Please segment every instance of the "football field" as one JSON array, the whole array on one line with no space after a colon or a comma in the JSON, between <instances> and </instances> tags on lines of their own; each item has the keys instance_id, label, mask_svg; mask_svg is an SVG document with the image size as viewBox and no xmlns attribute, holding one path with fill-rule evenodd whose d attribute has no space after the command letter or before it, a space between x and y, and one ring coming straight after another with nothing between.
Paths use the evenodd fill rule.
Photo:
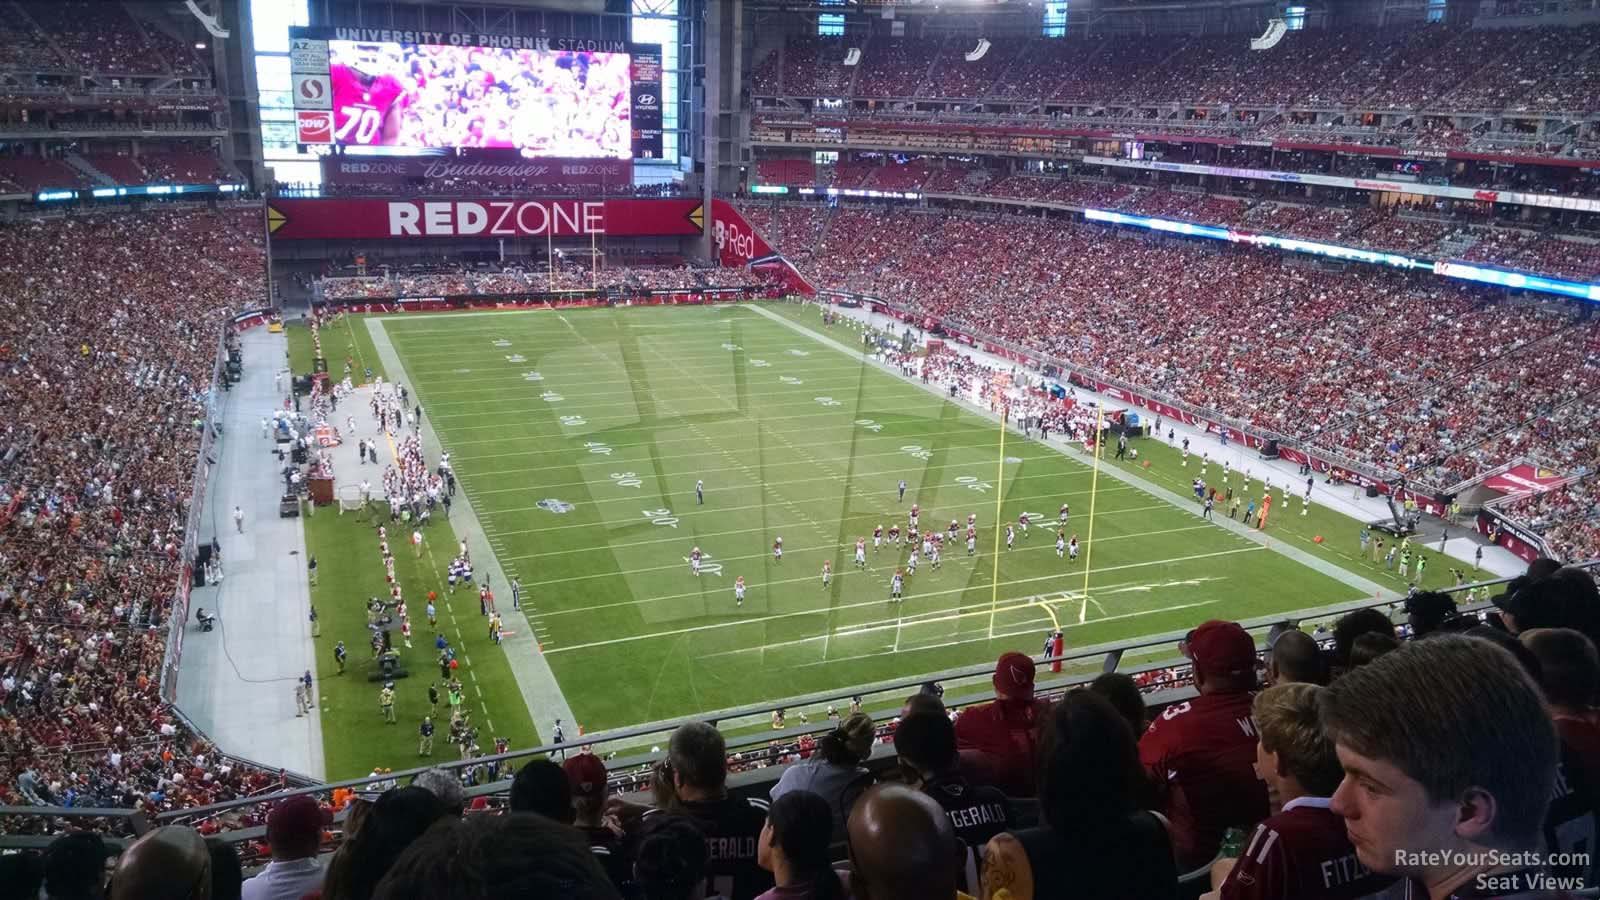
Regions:
<instances>
[{"instance_id":1,"label":"football field","mask_svg":"<svg viewBox=\"0 0 1600 900\"><path fill-rule=\"evenodd\" d=\"M1188 627L1210 617L1242 618L1357 599L1361 592L1137 487L1100 474L1038 441L1002 434L996 424L829 344L741 306L385 317L382 323L506 573L520 576L529 619L574 713L590 731L990 661L1007 648L1035 654L1057 624L1074 646ZM960 522L959 540L946 543L940 569L923 561L898 604L890 601L890 576L906 565L909 547L871 546L875 526L906 525L915 502L924 529ZM1067 532L1085 542L1078 561L1057 558L1054 524L1063 502L1072 505ZM1033 528L1008 551L994 526L1030 512ZM1169 491L1188 483L1165 448L1146 440L1147 458L1170 462ZM777 306L777 314L821 330L813 307ZM977 515L977 553L968 556L964 532L969 514ZM855 541L867 540L867 564L854 565ZM837 327L828 335L850 345L857 332ZM735 578L748 585L743 606L735 605ZM697 546L704 556L698 577L688 561Z\"/></svg>"}]
</instances>

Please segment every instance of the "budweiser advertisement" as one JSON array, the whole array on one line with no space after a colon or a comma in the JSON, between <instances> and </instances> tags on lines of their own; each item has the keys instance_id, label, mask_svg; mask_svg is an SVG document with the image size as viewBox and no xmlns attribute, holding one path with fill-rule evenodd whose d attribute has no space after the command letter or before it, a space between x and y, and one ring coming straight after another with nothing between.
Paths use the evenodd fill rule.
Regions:
<instances>
[{"instance_id":1,"label":"budweiser advertisement","mask_svg":"<svg viewBox=\"0 0 1600 900\"><path fill-rule=\"evenodd\" d=\"M384 184L409 184L421 192L459 188L462 184L488 184L518 188L533 193L559 188L563 194L586 191L601 194L608 190L631 187L633 180L633 161L625 159L525 158L516 152L485 150L465 150L458 154L431 156L326 156L321 161L324 183L343 185Z\"/></svg>"}]
</instances>

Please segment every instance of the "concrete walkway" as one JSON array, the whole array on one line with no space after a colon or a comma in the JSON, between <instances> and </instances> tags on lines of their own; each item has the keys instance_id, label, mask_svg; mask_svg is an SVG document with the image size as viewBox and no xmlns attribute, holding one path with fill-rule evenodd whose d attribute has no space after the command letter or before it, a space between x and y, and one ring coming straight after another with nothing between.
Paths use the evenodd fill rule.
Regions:
<instances>
[{"instance_id":1,"label":"concrete walkway","mask_svg":"<svg viewBox=\"0 0 1600 900\"><path fill-rule=\"evenodd\" d=\"M190 618L178 680L177 706L209 737L228 753L320 779L326 775L319 713L297 718L294 697L295 679L313 667L314 646L310 633L304 530L300 518L282 519L277 515L282 486L274 441L262 436L260 420L282 406L289 386L286 336L258 328L242 334L243 380L220 398L219 422L224 426L211 476L200 538L207 543L214 534L220 543L224 576L221 584L194 589L191 609L202 608L217 614L218 626L212 633L201 633ZM242 534L235 527L231 513L237 505L244 513Z\"/></svg>"},{"instance_id":2,"label":"concrete walkway","mask_svg":"<svg viewBox=\"0 0 1600 900\"><path fill-rule=\"evenodd\" d=\"M1224 447L1217 436L1169 419L1163 420L1161 441L1165 442L1165 431L1174 430L1176 443L1188 437L1192 456L1208 453L1216 466L1226 459L1235 472L1249 472L1253 481L1269 478L1274 485L1288 484L1294 497L1302 496L1305 480L1295 464L1282 460L1262 460L1256 451L1234 442ZM1523 574L1528 563L1502 547L1492 545L1466 525L1450 528L1443 554L1471 566L1477 549L1483 547L1482 568L1500 578ZM1356 486L1328 484L1319 477L1312 492L1312 504L1329 508L1363 522L1391 517L1384 497L1370 498ZM834 307L835 312L897 335L907 327L905 323L888 315L874 313L867 309ZM1008 370L1019 364L962 344L952 344L952 348L992 366ZM1425 516L1417 540L1429 549L1438 551L1439 520ZM1129 408L1132 404L1073 385L1074 396L1090 401L1099 400L1109 409ZM1134 407L1144 418L1151 418L1150 412ZM850 347L849 352L859 354L859 347ZM1337 538L1354 540L1354 534Z\"/></svg>"},{"instance_id":3,"label":"concrete walkway","mask_svg":"<svg viewBox=\"0 0 1600 900\"><path fill-rule=\"evenodd\" d=\"M452 505L450 520L458 538L467 542L475 571L495 592L505 631L512 633L501 641L514 677L543 742L548 742L556 721L560 720L566 737L570 740L576 737L581 720L574 714L540 648L537 635L521 610L513 610L509 602L511 576L519 573L506 571L497 559L498 539L487 537L477 518L464 480L457 483L460 489ZM408 375L379 318L367 316L365 323L384 369L396 384L409 386L414 403L421 403L423 408L422 438L424 454L435 467L443 448L429 417L426 399ZM523 593L523 608L536 608L538 599L526 588Z\"/></svg>"}]
</instances>

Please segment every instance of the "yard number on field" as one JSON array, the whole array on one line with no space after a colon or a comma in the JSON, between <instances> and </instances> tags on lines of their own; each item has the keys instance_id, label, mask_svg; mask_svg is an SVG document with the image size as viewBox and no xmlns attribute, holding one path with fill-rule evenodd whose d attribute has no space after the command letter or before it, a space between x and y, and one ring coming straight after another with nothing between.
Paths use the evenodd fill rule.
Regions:
<instances>
[{"instance_id":1,"label":"yard number on field","mask_svg":"<svg viewBox=\"0 0 1600 900\"><path fill-rule=\"evenodd\" d=\"M642 510L643 516L651 521L652 524L660 526L667 526L676 529L680 520L673 516L670 509L662 509L646 509Z\"/></svg>"},{"instance_id":2,"label":"yard number on field","mask_svg":"<svg viewBox=\"0 0 1600 900\"><path fill-rule=\"evenodd\" d=\"M523 377L525 381L532 382L538 382L543 380L542 373L535 371L524 372Z\"/></svg>"},{"instance_id":3,"label":"yard number on field","mask_svg":"<svg viewBox=\"0 0 1600 900\"><path fill-rule=\"evenodd\" d=\"M864 429L876 433L882 431L883 425L871 419L864 418L855 420L854 424Z\"/></svg>"},{"instance_id":4,"label":"yard number on field","mask_svg":"<svg viewBox=\"0 0 1600 900\"><path fill-rule=\"evenodd\" d=\"M932 452L925 449L919 445L903 445L900 449L917 459L926 460L931 459Z\"/></svg>"},{"instance_id":5,"label":"yard number on field","mask_svg":"<svg viewBox=\"0 0 1600 900\"><path fill-rule=\"evenodd\" d=\"M992 489L992 484L981 480L973 476L960 476L955 479L956 483L964 486L968 489L980 492L986 492Z\"/></svg>"},{"instance_id":6,"label":"yard number on field","mask_svg":"<svg viewBox=\"0 0 1600 900\"><path fill-rule=\"evenodd\" d=\"M640 488L642 482L634 472L625 472L621 473L611 473L609 476L613 483L620 487Z\"/></svg>"},{"instance_id":7,"label":"yard number on field","mask_svg":"<svg viewBox=\"0 0 1600 900\"><path fill-rule=\"evenodd\" d=\"M770 366L769 362L763 359L757 359L753 358L748 361L752 367L761 368L765 368Z\"/></svg>"},{"instance_id":8,"label":"yard number on field","mask_svg":"<svg viewBox=\"0 0 1600 900\"><path fill-rule=\"evenodd\" d=\"M825 407L836 407L842 405L841 402L829 396L821 396L813 398L817 402Z\"/></svg>"},{"instance_id":9,"label":"yard number on field","mask_svg":"<svg viewBox=\"0 0 1600 900\"><path fill-rule=\"evenodd\" d=\"M584 444L591 454L605 455L609 455L613 452L613 448L604 443L589 441Z\"/></svg>"}]
</instances>

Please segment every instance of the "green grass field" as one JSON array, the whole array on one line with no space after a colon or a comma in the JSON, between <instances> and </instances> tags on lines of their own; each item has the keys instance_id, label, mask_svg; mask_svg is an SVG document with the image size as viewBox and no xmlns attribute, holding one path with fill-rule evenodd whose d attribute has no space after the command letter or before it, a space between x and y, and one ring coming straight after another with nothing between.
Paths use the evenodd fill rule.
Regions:
<instances>
[{"instance_id":1,"label":"green grass field","mask_svg":"<svg viewBox=\"0 0 1600 900\"><path fill-rule=\"evenodd\" d=\"M1006 648L1036 653L1056 621L1076 646L1192 626L1209 617L1242 618L1357 599L1360 592L1118 480L1100 477L1091 532L1091 470L1050 448L1010 435L1002 455L997 425L743 307L391 316L383 324L504 568L522 577L529 614L565 695L589 731L989 661ZM978 514L979 552L969 559L962 540L947 549L941 571L919 570L900 605L889 603L889 577L906 558L905 549L870 550L871 529L904 521L912 502L922 505L924 527ZM1358 524L1321 508L1304 517L1284 503L1271 523L1274 535L1396 589L1404 583L1356 556ZM1175 452L1154 440L1140 444L1147 480L1183 494L1195 470L1179 468ZM1088 543L1076 566L1055 557L1052 525L1062 501L1072 505L1070 530ZM1027 510L1043 525L996 558L996 515L1010 522ZM779 313L820 329L815 308L782 306ZM707 555L702 576L692 576L687 558L696 545ZM854 541L869 540L867 568L852 565ZM1449 582L1448 566L1434 558L1426 582ZM736 608L732 583L741 574L749 585L746 603ZM498 685L499 705L515 705L515 686ZM370 357L362 322L351 346ZM779 535L786 549L779 563L769 549ZM822 562L833 564L832 584L822 587ZM830 333L849 345L856 337L842 326ZM705 504L695 503L695 480L705 481ZM910 486L903 504L895 494L902 477Z\"/></svg>"}]
</instances>

